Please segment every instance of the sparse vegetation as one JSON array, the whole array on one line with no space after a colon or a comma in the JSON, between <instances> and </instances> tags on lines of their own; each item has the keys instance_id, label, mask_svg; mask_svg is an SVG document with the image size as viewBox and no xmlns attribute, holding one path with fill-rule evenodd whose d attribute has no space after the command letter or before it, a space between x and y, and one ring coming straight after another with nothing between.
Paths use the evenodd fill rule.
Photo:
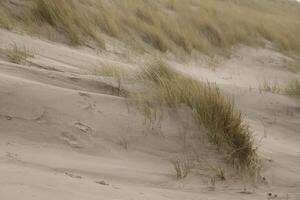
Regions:
<instances>
[{"instance_id":1,"label":"sparse vegetation","mask_svg":"<svg viewBox=\"0 0 300 200\"><path fill-rule=\"evenodd\" d=\"M101 76L105 76L119 78L123 78L127 76L129 72L128 71L126 68L107 64L109 65L105 65L95 68L95 69L93 74Z\"/></svg>"},{"instance_id":2,"label":"sparse vegetation","mask_svg":"<svg viewBox=\"0 0 300 200\"><path fill-rule=\"evenodd\" d=\"M128 76L129 70L126 68L114 65L104 65L94 69L91 73L94 75L106 77L110 77L117 82L117 86L116 87L112 86L112 94L114 94L120 96L128 96L127 91L123 90L122 87L122 79Z\"/></svg>"},{"instance_id":3,"label":"sparse vegetation","mask_svg":"<svg viewBox=\"0 0 300 200\"><path fill-rule=\"evenodd\" d=\"M294 95L300 95L300 81L296 78L286 84L280 86L278 82L276 81L271 82L269 81L264 80L259 86L259 91L262 92L270 92L276 94Z\"/></svg>"},{"instance_id":4,"label":"sparse vegetation","mask_svg":"<svg viewBox=\"0 0 300 200\"><path fill-rule=\"evenodd\" d=\"M225 173L223 168L218 166L213 166L211 167L214 172L214 175L212 175L220 181L224 181L226 180Z\"/></svg>"},{"instance_id":5,"label":"sparse vegetation","mask_svg":"<svg viewBox=\"0 0 300 200\"><path fill-rule=\"evenodd\" d=\"M124 68L115 66L113 65L107 65L100 67L95 70L95 74L99 76L106 76L111 77L115 79L116 79L117 83L117 94L120 95L121 95L122 92L124 96L127 93L123 90L122 89L122 79L128 76L128 70Z\"/></svg>"},{"instance_id":6,"label":"sparse vegetation","mask_svg":"<svg viewBox=\"0 0 300 200\"><path fill-rule=\"evenodd\" d=\"M27 51L24 47L24 49L22 49L19 47L14 43L12 46L12 48L6 51L6 54L10 62L18 64L20 64L25 61L26 61L26 60L30 55L31 57L33 56L29 54L28 49Z\"/></svg>"},{"instance_id":7,"label":"sparse vegetation","mask_svg":"<svg viewBox=\"0 0 300 200\"><path fill-rule=\"evenodd\" d=\"M110 1L98 0L29 0L25 3L17 7L22 12L15 12L16 7L11 7L4 2L0 4L0 8L7 11L0 14L0 24L7 28L11 22L15 24L24 24L31 27L38 34L40 25L48 24L67 37L72 45L80 44L88 38L95 40L104 48L103 33L134 46L138 44L143 49L146 44L162 52L169 51L177 55L181 52L188 54L196 51L210 55L227 52L234 46L242 43L251 46L264 45L265 41L270 41L276 45L278 49L294 57L300 57L300 46L299 3L275 0L226 0L222 1L218 0L186 0L183 4L182 0L165 0L153 1L127 0L122 1L114 0Z\"/></svg>"},{"instance_id":8,"label":"sparse vegetation","mask_svg":"<svg viewBox=\"0 0 300 200\"><path fill-rule=\"evenodd\" d=\"M248 125L242 121L242 114L236 109L232 100L222 95L216 86L208 83L202 83L194 80L173 70L165 63L161 61L158 61L146 67L141 76L151 81L155 84L154 94L146 100L147 107L158 103L175 109L183 105L189 107L193 113L195 119L200 126L204 126L207 130L208 137L212 143L216 145L220 150L225 151L229 158L235 166L251 170L255 169L257 162L256 152Z\"/></svg>"},{"instance_id":9,"label":"sparse vegetation","mask_svg":"<svg viewBox=\"0 0 300 200\"><path fill-rule=\"evenodd\" d=\"M190 161L187 159L177 159L176 161L172 162L173 166L175 170L177 179L183 179L187 177L190 172L192 165L191 161Z\"/></svg>"},{"instance_id":10,"label":"sparse vegetation","mask_svg":"<svg viewBox=\"0 0 300 200\"><path fill-rule=\"evenodd\" d=\"M263 82L259 84L259 91L262 92L270 92L275 94L279 94L281 91L281 89L279 83L276 81L271 82L271 81L264 80Z\"/></svg>"},{"instance_id":11,"label":"sparse vegetation","mask_svg":"<svg viewBox=\"0 0 300 200\"><path fill-rule=\"evenodd\" d=\"M288 95L300 95L300 81L297 79L295 79L291 81L286 88L285 91Z\"/></svg>"}]
</instances>

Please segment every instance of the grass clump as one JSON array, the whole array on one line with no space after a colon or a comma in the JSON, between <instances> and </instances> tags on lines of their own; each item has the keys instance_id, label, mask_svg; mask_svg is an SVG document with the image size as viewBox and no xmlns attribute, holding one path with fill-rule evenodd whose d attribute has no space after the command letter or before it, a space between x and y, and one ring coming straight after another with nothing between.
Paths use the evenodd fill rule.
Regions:
<instances>
[{"instance_id":1,"label":"grass clump","mask_svg":"<svg viewBox=\"0 0 300 200\"><path fill-rule=\"evenodd\" d=\"M192 165L191 161L190 161L187 159L177 159L176 161L172 162L174 169L175 170L177 179L183 179L187 177L190 172Z\"/></svg>"},{"instance_id":2,"label":"grass clump","mask_svg":"<svg viewBox=\"0 0 300 200\"><path fill-rule=\"evenodd\" d=\"M282 89L280 87L279 83L276 81L271 82L266 80L263 81L263 82L259 84L259 91L262 92L270 92L275 94L279 94L280 93Z\"/></svg>"},{"instance_id":3,"label":"grass clump","mask_svg":"<svg viewBox=\"0 0 300 200\"><path fill-rule=\"evenodd\" d=\"M297 79L295 79L291 81L286 88L285 91L288 95L300 95L300 81Z\"/></svg>"},{"instance_id":4,"label":"grass clump","mask_svg":"<svg viewBox=\"0 0 300 200\"><path fill-rule=\"evenodd\" d=\"M6 51L6 54L10 62L18 64L22 64L28 57L32 57L33 56L29 54L29 53L25 48L23 49L19 48L15 43L12 46L12 48Z\"/></svg>"},{"instance_id":5,"label":"grass clump","mask_svg":"<svg viewBox=\"0 0 300 200\"><path fill-rule=\"evenodd\" d=\"M158 101L164 105L175 109L181 106L188 106L192 111L195 119L199 126L204 126L207 130L207 135L211 143L215 144L220 150L225 151L229 159L234 165L242 168L253 169L256 167L257 157L252 137L247 124L243 122L241 113L236 109L232 100L222 95L216 86L208 83L203 83L181 74L171 69L168 65L161 61L157 61L143 72L143 76L148 80L153 81L156 87L154 97L154 101Z\"/></svg>"}]
</instances>

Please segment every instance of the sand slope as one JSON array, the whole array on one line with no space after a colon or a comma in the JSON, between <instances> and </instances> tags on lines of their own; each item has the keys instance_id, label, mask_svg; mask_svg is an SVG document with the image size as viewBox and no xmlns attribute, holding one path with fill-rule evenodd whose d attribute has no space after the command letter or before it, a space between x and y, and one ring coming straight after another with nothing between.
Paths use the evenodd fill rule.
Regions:
<instances>
[{"instance_id":1,"label":"sand slope","mask_svg":"<svg viewBox=\"0 0 300 200\"><path fill-rule=\"evenodd\" d=\"M13 64L4 59L0 60L0 199L27 200L44 199L55 200L132 199L151 199L155 200L166 199L178 200L187 199L195 200L204 199L267 199L267 192L274 192L282 199L300 199L300 116L299 101L295 98L276 94L262 93L257 90L259 81L265 78L276 78L285 81L296 74L282 67L282 55L275 53L271 50L255 50L245 47L241 48L236 55L226 61L216 70L191 65L185 66L185 73L197 74L196 78L209 80L217 83L225 93L232 94L243 111L261 145L259 151L264 161L263 175L269 184L258 183L255 188L245 180L234 178L218 184L213 192L209 187L209 171L205 167L195 170L186 180L177 181L170 161L182 155L184 147L178 119L166 118L162 123L161 131L151 131L144 122L145 118L123 98L111 95L113 82L106 78L101 78L85 73L101 63L113 63L126 67L133 65L125 63L110 55L97 53L89 49L77 48L77 49L0 29L0 48L7 49L13 43L30 50L34 55L26 65ZM189 149L197 152L201 158L218 160L217 153L202 147L194 132L194 127L190 127L188 138ZM242 193L245 186L250 194Z\"/></svg>"}]
</instances>

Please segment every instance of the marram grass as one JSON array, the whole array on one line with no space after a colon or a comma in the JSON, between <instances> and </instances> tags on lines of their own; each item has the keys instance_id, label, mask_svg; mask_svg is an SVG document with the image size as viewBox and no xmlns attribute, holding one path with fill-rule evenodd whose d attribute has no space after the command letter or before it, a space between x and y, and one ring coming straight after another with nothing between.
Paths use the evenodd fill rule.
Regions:
<instances>
[{"instance_id":1,"label":"marram grass","mask_svg":"<svg viewBox=\"0 0 300 200\"><path fill-rule=\"evenodd\" d=\"M187 76L181 74L171 69L168 65L161 61L156 61L144 69L141 76L144 79L152 81L155 85L154 93L152 97L153 101L158 101L164 105L175 109L183 105L188 106L192 111L195 119L199 126L204 126L207 130L207 135L211 143L216 144L220 151L225 151L226 154L231 162L236 166L253 171L256 170L258 159L257 161L256 147L255 147L249 127L243 120L241 112L237 110L232 100L222 95L218 88L215 85L207 83L199 82ZM148 98L147 105L151 105Z\"/></svg>"},{"instance_id":2,"label":"marram grass","mask_svg":"<svg viewBox=\"0 0 300 200\"><path fill-rule=\"evenodd\" d=\"M15 28L19 23L33 28L36 33L40 32L39 27L44 24L49 24L54 27L56 31L66 36L71 44L76 45L81 44L88 40L96 40L101 47L105 47L102 35L105 34L133 46L138 44L142 47L149 46L162 52L171 52L176 55L183 53L190 54L195 51L211 55L230 52L232 48L240 44L244 44L252 46L264 46L266 41L270 41L281 51L295 58L300 56L300 5L293 1L267 0L186 0L157 0L153 1L141 0L83 0L27 0L28 6L19 5L18 10L0 2L0 10L6 10L0 14L0 25L7 28L14 24Z\"/></svg>"}]
</instances>

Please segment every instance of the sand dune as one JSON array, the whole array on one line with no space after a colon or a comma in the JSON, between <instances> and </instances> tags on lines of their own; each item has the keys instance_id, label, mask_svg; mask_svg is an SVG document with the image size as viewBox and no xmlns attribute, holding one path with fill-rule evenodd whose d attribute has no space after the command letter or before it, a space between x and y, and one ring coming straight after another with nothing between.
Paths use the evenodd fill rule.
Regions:
<instances>
[{"instance_id":1,"label":"sand dune","mask_svg":"<svg viewBox=\"0 0 300 200\"><path fill-rule=\"evenodd\" d=\"M267 93L259 91L259 84L266 79L285 83L300 74L285 68L284 56L269 49L255 49L241 46L232 57L221 62L215 71L208 67L191 64L183 67L181 63L172 63L180 70L200 80L215 82L225 94L233 95L238 107L243 111L259 146L259 155L263 160L262 179L254 184L245 179L233 175L223 182L217 182L213 191L210 182L210 172L205 164L192 172L185 180L177 180L171 161L182 156L184 151L190 154L195 153L203 160L214 162L222 161L215 149L197 141L194 132L196 128L192 124L187 138L188 148L184 147L179 119L170 116L162 121L161 132L151 131L145 122L145 117L123 97L112 95L111 91L115 83L108 78L100 77L86 73L102 63L110 63L125 67L134 67L135 64L125 62L104 53L97 53L90 49L82 48L73 48L60 44L0 29L0 49L8 49L13 42L20 47L26 47L34 56L27 59L27 64L13 64L0 56L0 163L0 199L45 200L106 199L151 199L155 200L178 199L268 199L268 192L278 195L277 199L300 199L300 113L299 98L278 94ZM129 90L133 87L128 83L123 86Z\"/></svg>"}]
</instances>

